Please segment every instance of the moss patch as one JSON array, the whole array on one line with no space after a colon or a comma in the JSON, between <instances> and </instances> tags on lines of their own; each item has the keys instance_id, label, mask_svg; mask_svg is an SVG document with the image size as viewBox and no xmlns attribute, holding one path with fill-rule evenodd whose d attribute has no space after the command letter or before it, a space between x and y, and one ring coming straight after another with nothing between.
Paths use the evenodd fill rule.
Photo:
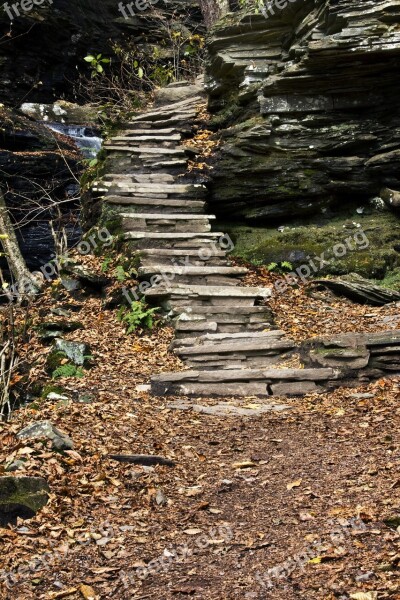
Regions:
<instances>
[{"instance_id":1,"label":"moss patch","mask_svg":"<svg viewBox=\"0 0 400 600\"><path fill-rule=\"evenodd\" d=\"M375 213L368 215L356 215L351 219L341 216L329 219L324 223L311 223L307 226L302 224L296 225L291 224L281 231L274 228L259 228L239 226L235 224L226 226L219 224L231 237L235 245L233 255L258 265L267 265L274 263L290 262L294 268L314 262L316 269L312 271L315 277L327 275L342 275L355 272L365 277L384 281L386 286L396 289L400 284L400 254L395 248L400 236L400 220L391 213ZM314 259L322 255L327 262L321 266L319 261Z\"/></svg>"}]
</instances>

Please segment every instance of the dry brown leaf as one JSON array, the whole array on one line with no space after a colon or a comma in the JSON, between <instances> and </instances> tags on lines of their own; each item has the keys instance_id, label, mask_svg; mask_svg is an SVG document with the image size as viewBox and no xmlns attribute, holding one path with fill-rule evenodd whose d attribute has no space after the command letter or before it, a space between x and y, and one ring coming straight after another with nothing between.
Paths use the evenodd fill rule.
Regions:
<instances>
[{"instance_id":1,"label":"dry brown leaf","mask_svg":"<svg viewBox=\"0 0 400 600\"><path fill-rule=\"evenodd\" d=\"M296 487L299 487L301 485L302 481L301 477L300 479L294 481L286 485L287 489L287 490L291 490Z\"/></svg>"},{"instance_id":2,"label":"dry brown leaf","mask_svg":"<svg viewBox=\"0 0 400 600\"><path fill-rule=\"evenodd\" d=\"M86 600L96 600L97 598L96 593L92 587L84 584L83 583L80 587L80 592L85 599Z\"/></svg>"}]
</instances>

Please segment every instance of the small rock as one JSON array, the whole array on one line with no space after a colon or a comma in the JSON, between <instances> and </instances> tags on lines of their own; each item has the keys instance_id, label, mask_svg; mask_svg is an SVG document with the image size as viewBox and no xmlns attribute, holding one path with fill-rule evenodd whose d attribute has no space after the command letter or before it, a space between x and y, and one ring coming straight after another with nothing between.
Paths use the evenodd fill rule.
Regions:
<instances>
[{"instance_id":1,"label":"small rock","mask_svg":"<svg viewBox=\"0 0 400 600\"><path fill-rule=\"evenodd\" d=\"M49 421L41 421L32 424L20 431L16 436L20 439L47 439L52 441L52 449L60 451L73 449L73 442L69 436L59 430Z\"/></svg>"},{"instance_id":2,"label":"small rock","mask_svg":"<svg viewBox=\"0 0 400 600\"><path fill-rule=\"evenodd\" d=\"M155 500L156 504L160 506L163 506L167 504L168 502L167 498L164 493L161 489L159 489L156 491Z\"/></svg>"},{"instance_id":3,"label":"small rock","mask_svg":"<svg viewBox=\"0 0 400 600\"><path fill-rule=\"evenodd\" d=\"M79 281L70 277L63 276L61 279L61 283L64 288L69 292L74 292L80 290L82 286L81 285Z\"/></svg>"},{"instance_id":4,"label":"small rock","mask_svg":"<svg viewBox=\"0 0 400 600\"><path fill-rule=\"evenodd\" d=\"M86 404L90 404L94 402L95 400L95 396L96 395L87 393L88 394L83 394L79 396L78 397L76 400L77 403Z\"/></svg>"},{"instance_id":5,"label":"small rock","mask_svg":"<svg viewBox=\"0 0 400 600\"><path fill-rule=\"evenodd\" d=\"M25 465L25 461L16 459L6 464L5 469L6 472L13 472L18 470L24 467Z\"/></svg>"},{"instance_id":6,"label":"small rock","mask_svg":"<svg viewBox=\"0 0 400 600\"><path fill-rule=\"evenodd\" d=\"M68 341L61 338L57 338L54 347L56 351L61 352L74 364L78 366L83 366L90 351L88 345L84 343L80 343L76 342Z\"/></svg>"},{"instance_id":7,"label":"small rock","mask_svg":"<svg viewBox=\"0 0 400 600\"><path fill-rule=\"evenodd\" d=\"M67 396L53 392L50 392L46 397L46 399L53 401L65 401L69 399L68 396Z\"/></svg>"},{"instance_id":8,"label":"small rock","mask_svg":"<svg viewBox=\"0 0 400 600\"><path fill-rule=\"evenodd\" d=\"M21 476L19 477L9 476L0 477L0 525L5 526L9 524L15 524L18 517L27 519L32 517L42 508L47 504L50 490L48 483L45 479L38 477L31 477Z\"/></svg>"},{"instance_id":9,"label":"small rock","mask_svg":"<svg viewBox=\"0 0 400 600\"><path fill-rule=\"evenodd\" d=\"M143 384L141 385L137 385L135 389L138 392L150 392L151 388L151 385Z\"/></svg>"}]
</instances>

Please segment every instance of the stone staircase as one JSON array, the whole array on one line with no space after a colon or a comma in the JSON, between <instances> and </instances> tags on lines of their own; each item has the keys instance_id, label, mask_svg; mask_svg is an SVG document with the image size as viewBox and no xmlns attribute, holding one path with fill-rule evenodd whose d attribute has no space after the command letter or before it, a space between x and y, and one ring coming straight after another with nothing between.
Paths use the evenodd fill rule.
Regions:
<instances>
[{"instance_id":1,"label":"stone staircase","mask_svg":"<svg viewBox=\"0 0 400 600\"><path fill-rule=\"evenodd\" d=\"M330 366L318 365L299 369L285 368L285 363L296 351L295 344L281 331L274 329L272 313L267 304L272 289L243 286L241 278L248 271L244 268L232 266L227 256L231 241L221 232L211 230L215 216L205 213L206 187L188 179L187 164L193 151L184 146L204 101L199 95L187 100L163 107L136 117L121 133L106 144L108 173L92 188L119 217L125 239L130 242L139 259L138 274L146 301L163 309L175 326L176 337L171 347L189 369L181 372L156 374L151 381L152 394L159 395L265 397L302 395L338 385L342 372Z\"/></svg>"}]
</instances>

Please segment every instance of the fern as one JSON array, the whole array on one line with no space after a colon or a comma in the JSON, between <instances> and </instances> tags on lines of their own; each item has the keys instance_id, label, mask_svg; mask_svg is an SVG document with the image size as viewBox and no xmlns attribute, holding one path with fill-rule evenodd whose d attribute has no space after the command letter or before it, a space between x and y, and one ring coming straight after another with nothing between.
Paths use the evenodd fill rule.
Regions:
<instances>
[{"instance_id":1,"label":"fern","mask_svg":"<svg viewBox=\"0 0 400 600\"><path fill-rule=\"evenodd\" d=\"M136 301L131 304L130 310L128 310L122 306L117 315L118 320L127 326L126 333L130 334L140 327L152 329L154 325L154 314L159 308L148 308L146 304L140 301Z\"/></svg>"},{"instance_id":2,"label":"fern","mask_svg":"<svg viewBox=\"0 0 400 600\"><path fill-rule=\"evenodd\" d=\"M82 367L78 367L72 364L66 364L62 365L53 371L52 375L52 379L62 378L69 377L75 377L80 378L84 377L84 372Z\"/></svg>"}]
</instances>

